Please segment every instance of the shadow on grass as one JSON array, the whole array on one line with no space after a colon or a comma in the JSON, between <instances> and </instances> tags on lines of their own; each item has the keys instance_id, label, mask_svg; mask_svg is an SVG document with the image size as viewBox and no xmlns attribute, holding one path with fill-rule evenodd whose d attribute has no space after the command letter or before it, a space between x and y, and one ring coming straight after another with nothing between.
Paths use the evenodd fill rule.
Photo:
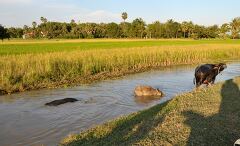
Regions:
<instances>
[{"instance_id":1,"label":"shadow on grass","mask_svg":"<svg viewBox=\"0 0 240 146\"><path fill-rule=\"evenodd\" d=\"M103 146L110 145L130 145L135 143L146 137L148 134L154 127L163 122L165 113L166 113L171 109L167 108L163 108L169 103L167 101L166 103L152 107L152 108L142 111L136 114L136 115L121 119L116 121L116 125L111 131L111 132L106 135L102 137L98 138L95 136L91 135L91 132L81 138L77 140L67 144L68 145L89 145L94 146L98 145L100 146L105 145ZM161 113L158 111L162 111Z\"/></svg>"},{"instance_id":2,"label":"shadow on grass","mask_svg":"<svg viewBox=\"0 0 240 146\"><path fill-rule=\"evenodd\" d=\"M233 145L236 140L240 138L240 91L238 86L232 81L234 80L228 80L223 85L221 91L222 100L220 106L219 113L211 116L209 117L205 117L199 114L192 111L186 111L183 113L186 118L185 124L189 125L191 127L191 131L187 144L188 146L197 145L205 145L209 146L216 145L214 146L229 145L229 146Z\"/></svg>"}]
</instances>

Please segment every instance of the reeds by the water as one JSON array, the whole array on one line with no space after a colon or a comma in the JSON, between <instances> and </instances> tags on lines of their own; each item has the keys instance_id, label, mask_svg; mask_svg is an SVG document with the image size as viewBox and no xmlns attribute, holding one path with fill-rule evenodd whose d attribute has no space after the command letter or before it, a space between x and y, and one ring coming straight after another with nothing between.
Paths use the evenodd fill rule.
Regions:
<instances>
[{"instance_id":1,"label":"reeds by the water","mask_svg":"<svg viewBox=\"0 0 240 146\"><path fill-rule=\"evenodd\" d=\"M110 76L115 76L121 74L132 72L138 72L147 68L151 68L162 67L171 65L186 64L194 64L209 61L232 59L238 59L240 56L240 45L236 44L231 45L229 44L211 44L209 45L203 44L201 45L173 46L146 47L103 49L99 49L68 51L45 53L39 53L16 55L10 55L0 56L0 92L4 93L8 93L40 88L53 87L82 83L92 80L103 78L105 75Z\"/></svg>"}]
</instances>

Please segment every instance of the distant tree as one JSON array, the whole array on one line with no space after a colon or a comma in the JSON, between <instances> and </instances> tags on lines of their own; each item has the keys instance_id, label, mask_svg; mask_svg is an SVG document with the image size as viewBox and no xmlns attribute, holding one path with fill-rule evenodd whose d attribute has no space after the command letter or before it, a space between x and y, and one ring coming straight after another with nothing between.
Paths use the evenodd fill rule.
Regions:
<instances>
[{"instance_id":1,"label":"distant tree","mask_svg":"<svg viewBox=\"0 0 240 146\"><path fill-rule=\"evenodd\" d=\"M78 25L75 26L77 27L73 27L71 31L72 38L81 38L81 27Z\"/></svg>"},{"instance_id":2,"label":"distant tree","mask_svg":"<svg viewBox=\"0 0 240 146\"><path fill-rule=\"evenodd\" d=\"M37 24L34 20L32 23L33 29L35 29L37 25Z\"/></svg>"},{"instance_id":3,"label":"distant tree","mask_svg":"<svg viewBox=\"0 0 240 146\"><path fill-rule=\"evenodd\" d=\"M32 28L32 32L33 34L32 37L35 38L36 36L36 28L37 24L34 20L32 23L33 30Z\"/></svg>"},{"instance_id":4,"label":"distant tree","mask_svg":"<svg viewBox=\"0 0 240 146\"><path fill-rule=\"evenodd\" d=\"M143 38L145 30L145 27L146 25L142 18L138 18L134 20L133 21L131 25L131 36L135 38Z\"/></svg>"},{"instance_id":5,"label":"distant tree","mask_svg":"<svg viewBox=\"0 0 240 146\"><path fill-rule=\"evenodd\" d=\"M97 38L106 38L107 37L107 33L108 25L109 24L101 23L95 26L95 33L94 37ZM120 31L119 34L120 36Z\"/></svg>"},{"instance_id":6,"label":"distant tree","mask_svg":"<svg viewBox=\"0 0 240 146\"><path fill-rule=\"evenodd\" d=\"M121 31L123 31L121 33L123 34L119 36L124 37L126 36L127 28L125 20L129 17L128 16L127 12L123 12L121 18L122 16L123 21L124 21L120 27L121 27Z\"/></svg>"},{"instance_id":7,"label":"distant tree","mask_svg":"<svg viewBox=\"0 0 240 146\"><path fill-rule=\"evenodd\" d=\"M148 25L147 29L148 37L151 38L161 38L162 37L163 29L164 29L162 24L158 21L156 21L153 23Z\"/></svg>"},{"instance_id":8,"label":"distant tree","mask_svg":"<svg viewBox=\"0 0 240 146\"><path fill-rule=\"evenodd\" d=\"M10 35L7 28L5 28L5 39L6 37L9 41L10 39Z\"/></svg>"},{"instance_id":9,"label":"distant tree","mask_svg":"<svg viewBox=\"0 0 240 146\"><path fill-rule=\"evenodd\" d=\"M178 33L180 30L180 24L178 22L174 22L173 19L171 19L167 21L165 25L166 33L167 38L177 38L178 37Z\"/></svg>"},{"instance_id":10,"label":"distant tree","mask_svg":"<svg viewBox=\"0 0 240 146\"><path fill-rule=\"evenodd\" d=\"M0 38L3 42L3 40L5 36L5 30L3 26L1 24L0 26Z\"/></svg>"},{"instance_id":11,"label":"distant tree","mask_svg":"<svg viewBox=\"0 0 240 146\"><path fill-rule=\"evenodd\" d=\"M215 25L207 27L207 37L210 38L217 38L219 33L219 30L218 25Z\"/></svg>"},{"instance_id":12,"label":"distant tree","mask_svg":"<svg viewBox=\"0 0 240 146\"><path fill-rule=\"evenodd\" d=\"M240 28L240 17L235 17L237 18L234 18L230 24L231 28L232 38L234 39L238 37L239 36Z\"/></svg>"},{"instance_id":13,"label":"distant tree","mask_svg":"<svg viewBox=\"0 0 240 146\"><path fill-rule=\"evenodd\" d=\"M139 18L135 19L130 23L125 21L129 15L125 12L123 12L122 15L123 22L119 24L113 22L111 23L77 23L72 19L69 23L55 22L48 22L46 18L41 17L41 23L37 25L36 21L32 22L32 27L25 26L22 28L15 28L13 27L6 29L6 33L5 37L17 38L21 38L23 36L26 38L38 38L42 37L47 38L142 38L146 37L151 38L177 38L181 37L186 38L192 38L196 39L203 38L215 38L219 37L224 38L231 35L233 39L239 38L240 28L240 17L235 18L228 24L227 22L219 27L216 25L209 26L197 25L190 21L189 22L185 21L181 23L177 22L172 19L168 20L167 22L161 23L158 21L156 21L147 25L146 24L143 19Z\"/></svg>"},{"instance_id":14,"label":"distant tree","mask_svg":"<svg viewBox=\"0 0 240 146\"><path fill-rule=\"evenodd\" d=\"M183 36L185 39L186 37L186 33L188 30L188 22L184 21L183 21L181 25L181 29L184 35Z\"/></svg>"},{"instance_id":15,"label":"distant tree","mask_svg":"<svg viewBox=\"0 0 240 146\"><path fill-rule=\"evenodd\" d=\"M206 28L203 26L202 26L195 24L194 26L193 35L192 33L192 38L197 39L202 38L206 38L207 37Z\"/></svg>"},{"instance_id":16,"label":"distant tree","mask_svg":"<svg viewBox=\"0 0 240 146\"><path fill-rule=\"evenodd\" d=\"M122 22L122 24L121 22L119 26L120 30L120 37L123 38L130 38L131 36L131 30L130 32L131 28L131 23L126 22Z\"/></svg>"},{"instance_id":17,"label":"distant tree","mask_svg":"<svg viewBox=\"0 0 240 146\"><path fill-rule=\"evenodd\" d=\"M118 24L114 23L110 23L107 25L107 29L106 36L109 38L118 38L120 33L120 30Z\"/></svg>"},{"instance_id":18,"label":"distant tree","mask_svg":"<svg viewBox=\"0 0 240 146\"><path fill-rule=\"evenodd\" d=\"M221 25L220 30L220 36L224 39L226 39L227 33L228 32L230 31L230 27L228 23L225 23Z\"/></svg>"},{"instance_id":19,"label":"distant tree","mask_svg":"<svg viewBox=\"0 0 240 146\"><path fill-rule=\"evenodd\" d=\"M74 19L72 19L70 23L75 24L76 23Z\"/></svg>"},{"instance_id":20,"label":"distant tree","mask_svg":"<svg viewBox=\"0 0 240 146\"><path fill-rule=\"evenodd\" d=\"M43 24L44 22L44 17L40 17L40 19L42 22Z\"/></svg>"},{"instance_id":21,"label":"distant tree","mask_svg":"<svg viewBox=\"0 0 240 146\"><path fill-rule=\"evenodd\" d=\"M187 28L188 26L188 37L192 37L191 36L194 30L194 25L192 21L191 21L189 22L188 22L187 26L188 24Z\"/></svg>"},{"instance_id":22,"label":"distant tree","mask_svg":"<svg viewBox=\"0 0 240 146\"><path fill-rule=\"evenodd\" d=\"M8 37L7 30L8 29L4 28L1 24L0 27L0 38L2 41L6 38Z\"/></svg>"},{"instance_id":23,"label":"distant tree","mask_svg":"<svg viewBox=\"0 0 240 146\"><path fill-rule=\"evenodd\" d=\"M81 31L82 38L95 38L96 34L97 30L96 32L97 24L95 23L84 23L80 24L81 29L82 33Z\"/></svg>"},{"instance_id":24,"label":"distant tree","mask_svg":"<svg viewBox=\"0 0 240 146\"><path fill-rule=\"evenodd\" d=\"M40 17L41 22L42 22L39 26L39 37L47 37L49 30L48 31L49 23L47 27L47 24L48 22L46 18L42 17Z\"/></svg>"},{"instance_id":25,"label":"distant tree","mask_svg":"<svg viewBox=\"0 0 240 146\"><path fill-rule=\"evenodd\" d=\"M46 25L46 30L47 30L45 34L46 34L46 37L50 39L55 38L70 38L69 34L71 30L71 28L70 24L57 22L47 22Z\"/></svg>"},{"instance_id":26,"label":"distant tree","mask_svg":"<svg viewBox=\"0 0 240 146\"><path fill-rule=\"evenodd\" d=\"M10 38L22 38L23 33L23 29L22 28L18 28L10 27L12 28L8 28L7 30L9 34Z\"/></svg>"},{"instance_id":27,"label":"distant tree","mask_svg":"<svg viewBox=\"0 0 240 146\"><path fill-rule=\"evenodd\" d=\"M173 26L172 30L173 28L174 37L177 38L178 38L179 33L181 30L181 24L177 22L175 22L174 21Z\"/></svg>"},{"instance_id":28,"label":"distant tree","mask_svg":"<svg viewBox=\"0 0 240 146\"><path fill-rule=\"evenodd\" d=\"M23 28L23 32L26 33L29 31L29 27L26 25L24 25Z\"/></svg>"},{"instance_id":29,"label":"distant tree","mask_svg":"<svg viewBox=\"0 0 240 146\"><path fill-rule=\"evenodd\" d=\"M168 20L165 24L165 29L166 31L165 32L167 33L165 34L167 38L172 38L173 37L172 34L172 28L173 20L172 19Z\"/></svg>"},{"instance_id":30,"label":"distant tree","mask_svg":"<svg viewBox=\"0 0 240 146\"><path fill-rule=\"evenodd\" d=\"M77 24L75 20L73 18L70 23L71 29L72 29L77 26Z\"/></svg>"},{"instance_id":31,"label":"distant tree","mask_svg":"<svg viewBox=\"0 0 240 146\"><path fill-rule=\"evenodd\" d=\"M47 18L41 17L40 20L43 21L41 22L45 24L46 22L47 24Z\"/></svg>"},{"instance_id":32,"label":"distant tree","mask_svg":"<svg viewBox=\"0 0 240 146\"><path fill-rule=\"evenodd\" d=\"M128 16L127 12L123 12L122 14L122 18L124 21L125 23L125 21L128 17Z\"/></svg>"}]
</instances>

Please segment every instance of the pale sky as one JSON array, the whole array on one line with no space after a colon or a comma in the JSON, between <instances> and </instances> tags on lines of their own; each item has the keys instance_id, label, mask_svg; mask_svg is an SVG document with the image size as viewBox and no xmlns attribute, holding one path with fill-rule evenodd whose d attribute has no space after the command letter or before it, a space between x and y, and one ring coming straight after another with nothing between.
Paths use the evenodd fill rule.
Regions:
<instances>
[{"instance_id":1,"label":"pale sky","mask_svg":"<svg viewBox=\"0 0 240 146\"><path fill-rule=\"evenodd\" d=\"M141 17L148 23L158 20L164 22L169 19L173 19L179 22L185 21L192 21L197 24L209 25L218 24L218 25L226 22L230 22L234 17L240 16L240 0L0 0L0 24L7 27L13 26L17 26L21 27L25 24L31 26L33 20L40 24L40 16L46 17L50 21L70 22L71 19L75 19L76 22L114 22L121 23L121 13L126 11L130 17L126 20L130 22L134 19Z\"/></svg>"}]
</instances>

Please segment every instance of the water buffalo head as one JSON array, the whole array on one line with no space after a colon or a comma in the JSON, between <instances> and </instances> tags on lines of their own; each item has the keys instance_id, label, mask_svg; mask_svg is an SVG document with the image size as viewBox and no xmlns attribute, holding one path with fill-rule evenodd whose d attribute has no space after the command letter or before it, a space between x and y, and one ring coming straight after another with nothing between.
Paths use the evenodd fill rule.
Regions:
<instances>
[{"instance_id":1,"label":"water buffalo head","mask_svg":"<svg viewBox=\"0 0 240 146\"><path fill-rule=\"evenodd\" d=\"M215 64L213 69L216 70L217 70L218 74L219 73L228 67L227 66L225 63L218 63L220 64Z\"/></svg>"}]
</instances>

